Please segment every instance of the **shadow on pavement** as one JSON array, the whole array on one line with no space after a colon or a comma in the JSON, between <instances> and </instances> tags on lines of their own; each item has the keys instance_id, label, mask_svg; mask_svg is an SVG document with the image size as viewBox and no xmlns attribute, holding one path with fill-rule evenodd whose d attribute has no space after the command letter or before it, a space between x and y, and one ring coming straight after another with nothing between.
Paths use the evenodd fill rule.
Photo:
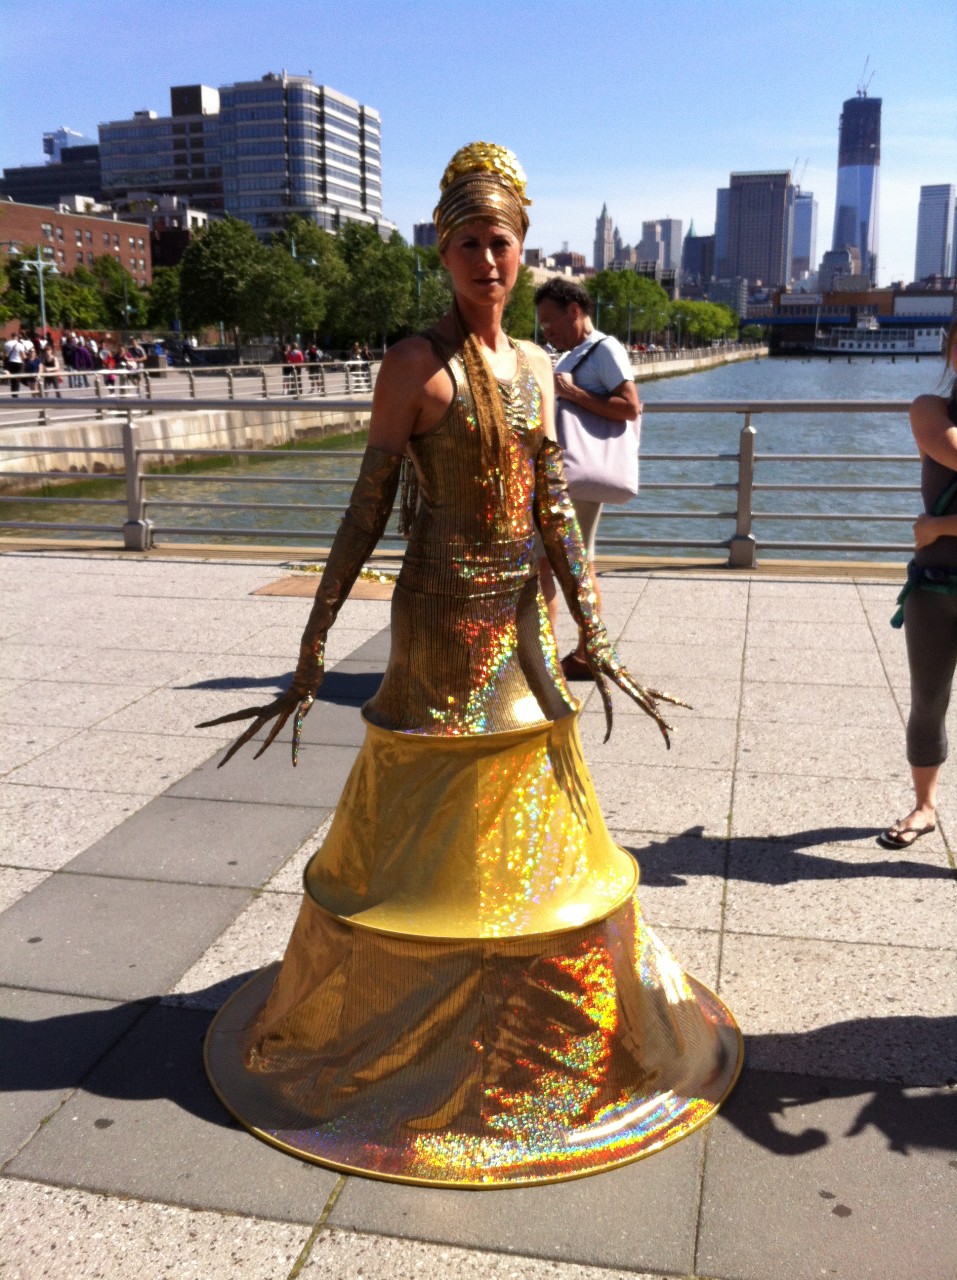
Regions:
<instances>
[{"instance_id":1,"label":"shadow on pavement","mask_svg":"<svg viewBox=\"0 0 957 1280\"><path fill-rule=\"evenodd\" d=\"M779 1156L796 1156L857 1135L872 1126L885 1135L890 1150L905 1154L916 1149L957 1151L957 1063L957 1017L905 1016L850 1020L810 1031L746 1037L747 1053L759 1066L746 1070L721 1115L751 1141ZM69 1091L80 1088L92 1097L130 1101L164 1099L206 1122L234 1128L235 1123L216 1099L204 1076L202 1045L212 1014L208 1008L180 1007L153 999L105 1008L33 1019L0 1018L0 1092ZM817 1052L827 1064L836 1046L873 1044L884 1079L874 1080L849 1079L761 1069L761 1059L795 1057L814 1063ZM862 1099L854 1121L838 1136L812 1124L793 1131L787 1128L788 1113L813 1108L825 1099ZM252 974L243 974L186 998L209 1006ZM908 1045L933 1046L932 1061L908 1068ZM891 1080L896 1052L901 1056L899 1079Z\"/></svg>"},{"instance_id":2,"label":"shadow on pavement","mask_svg":"<svg viewBox=\"0 0 957 1280\"><path fill-rule=\"evenodd\" d=\"M954 880L954 872L948 867L896 856L875 846L874 858L851 861L810 852L815 846L846 843L877 835L877 829L857 827L830 827L799 832L767 839L751 838L734 838L726 842L729 852L725 873L729 879L772 885L781 885L800 881L881 877L911 880ZM641 847L624 846L640 864L642 884L654 887L678 887L687 883L688 878L702 874L714 874L713 859L704 860L696 854L695 840L707 839L710 846L720 842L711 837L705 838L702 827L696 826L677 836L663 837Z\"/></svg>"}]
</instances>

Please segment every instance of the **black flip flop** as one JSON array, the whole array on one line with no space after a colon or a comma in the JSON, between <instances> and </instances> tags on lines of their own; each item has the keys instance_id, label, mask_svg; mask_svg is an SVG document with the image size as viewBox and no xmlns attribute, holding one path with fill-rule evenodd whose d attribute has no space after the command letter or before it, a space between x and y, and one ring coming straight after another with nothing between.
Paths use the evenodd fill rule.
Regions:
<instances>
[{"instance_id":1,"label":"black flip flop","mask_svg":"<svg viewBox=\"0 0 957 1280\"><path fill-rule=\"evenodd\" d=\"M878 844L886 849L901 850L910 848L919 838L936 830L936 823L931 823L919 828L901 828L896 823L878 835L876 839Z\"/></svg>"}]
</instances>

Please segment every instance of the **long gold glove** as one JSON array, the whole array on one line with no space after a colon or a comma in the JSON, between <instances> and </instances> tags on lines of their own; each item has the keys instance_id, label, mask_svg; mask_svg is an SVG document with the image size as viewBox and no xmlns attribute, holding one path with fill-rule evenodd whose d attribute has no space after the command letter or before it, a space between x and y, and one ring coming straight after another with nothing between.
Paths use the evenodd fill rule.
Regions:
<instances>
[{"instance_id":1,"label":"long gold glove","mask_svg":"<svg viewBox=\"0 0 957 1280\"><path fill-rule=\"evenodd\" d=\"M395 501L402 458L369 446L365 451L347 511L333 541L301 641L299 661L289 688L268 705L248 708L204 722L196 727L208 727L248 719L254 721L229 748L218 767L222 767L235 753L273 718L276 722L254 758L258 758L270 746L293 713L292 764L297 765L303 719L311 708L324 675L324 645L329 630L369 555L384 531Z\"/></svg>"},{"instance_id":2,"label":"long gold glove","mask_svg":"<svg viewBox=\"0 0 957 1280\"><path fill-rule=\"evenodd\" d=\"M669 749L671 726L663 718L657 706L657 700L688 708L687 703L671 695L639 685L626 670L615 652L599 614L585 549L566 483L561 448L553 441L545 439L536 458L536 486L534 512L548 559L583 639L586 660L599 690L605 712L607 730L605 741L610 737L612 725L612 703L604 677L608 677L633 699L657 724Z\"/></svg>"}]
</instances>

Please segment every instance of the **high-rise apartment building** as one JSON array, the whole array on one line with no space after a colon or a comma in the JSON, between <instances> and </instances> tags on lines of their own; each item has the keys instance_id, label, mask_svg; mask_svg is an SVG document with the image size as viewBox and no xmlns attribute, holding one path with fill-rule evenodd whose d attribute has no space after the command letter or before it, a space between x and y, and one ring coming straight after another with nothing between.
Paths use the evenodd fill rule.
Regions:
<instances>
[{"instance_id":1,"label":"high-rise apartment building","mask_svg":"<svg viewBox=\"0 0 957 1280\"><path fill-rule=\"evenodd\" d=\"M803 192L797 187L794 198L794 221L791 260L791 279L798 282L813 270L817 260L816 242L818 206L812 192Z\"/></svg>"},{"instance_id":2,"label":"high-rise apartment building","mask_svg":"<svg viewBox=\"0 0 957 1280\"><path fill-rule=\"evenodd\" d=\"M729 274L728 267L728 239L730 192L730 188L719 188L716 192L714 267L714 273L717 278L727 278Z\"/></svg>"},{"instance_id":3,"label":"high-rise apartment building","mask_svg":"<svg viewBox=\"0 0 957 1280\"><path fill-rule=\"evenodd\" d=\"M862 274L875 284L877 278L881 99L868 98L862 89L857 96L845 101L840 121L838 171L832 250L839 250L846 246L857 248L860 257Z\"/></svg>"},{"instance_id":4,"label":"high-rise apartment building","mask_svg":"<svg viewBox=\"0 0 957 1280\"><path fill-rule=\"evenodd\" d=\"M790 279L793 233L794 188L790 180L790 171L731 173L729 193L727 267L724 277L743 277L753 285L759 282L765 287L772 288L786 285Z\"/></svg>"},{"instance_id":5,"label":"high-rise apartment building","mask_svg":"<svg viewBox=\"0 0 957 1280\"><path fill-rule=\"evenodd\" d=\"M955 229L955 186L951 184L922 185L918 210L914 281L920 281L935 275L950 276L954 269Z\"/></svg>"},{"instance_id":6,"label":"high-rise apartment building","mask_svg":"<svg viewBox=\"0 0 957 1280\"><path fill-rule=\"evenodd\" d=\"M160 118L152 111L137 111L132 118L99 126L104 191L109 198L128 200L132 192L177 195L193 207L215 214L230 214L251 224L263 238L283 228L289 215L296 214L330 230L349 220L391 228L382 218L380 113L304 76L283 73L213 89L204 85L172 87L170 116Z\"/></svg>"},{"instance_id":7,"label":"high-rise apartment building","mask_svg":"<svg viewBox=\"0 0 957 1280\"><path fill-rule=\"evenodd\" d=\"M613 221L607 210L607 205L603 204L602 212L596 222L593 263L596 271L606 270L612 266L615 256L615 229Z\"/></svg>"},{"instance_id":8,"label":"high-rise apartment building","mask_svg":"<svg viewBox=\"0 0 957 1280\"><path fill-rule=\"evenodd\" d=\"M682 232L682 220L668 218L642 222L642 236L637 247L638 261L655 262L664 270L675 271L679 269L681 264Z\"/></svg>"},{"instance_id":9,"label":"high-rise apartment building","mask_svg":"<svg viewBox=\"0 0 957 1280\"><path fill-rule=\"evenodd\" d=\"M696 286L702 286L714 277L715 235L698 236L695 231L693 219L683 243L681 269L683 282Z\"/></svg>"}]
</instances>

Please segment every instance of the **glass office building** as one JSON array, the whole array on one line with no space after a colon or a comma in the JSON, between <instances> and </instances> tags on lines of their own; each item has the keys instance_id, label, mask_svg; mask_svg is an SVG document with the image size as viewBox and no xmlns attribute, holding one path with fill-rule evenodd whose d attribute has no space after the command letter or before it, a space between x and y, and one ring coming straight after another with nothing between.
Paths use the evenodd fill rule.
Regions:
<instances>
[{"instance_id":1,"label":"glass office building","mask_svg":"<svg viewBox=\"0 0 957 1280\"><path fill-rule=\"evenodd\" d=\"M844 102L840 121L838 174L832 249L836 251L846 247L857 248L861 261L861 273L874 285L877 279L879 170L880 154L881 99L868 98L862 94Z\"/></svg>"},{"instance_id":2,"label":"glass office building","mask_svg":"<svg viewBox=\"0 0 957 1280\"><path fill-rule=\"evenodd\" d=\"M258 81L239 83L221 89L220 130L225 211L250 223L258 233L267 234L282 228L288 215L298 214L332 231L344 221L382 224L381 127L379 112L306 77L270 74Z\"/></svg>"},{"instance_id":3,"label":"glass office building","mask_svg":"<svg viewBox=\"0 0 957 1280\"><path fill-rule=\"evenodd\" d=\"M285 227L288 216L296 214L332 231L346 221L364 222L389 233L394 225L382 219L381 124L379 112L306 77L269 73L260 80L230 84L217 90L203 85L172 87L170 116L160 118L152 111L137 111L131 119L100 125L99 132L104 194L111 200L127 200L148 194L179 196L191 206L216 215L228 214L248 222L264 240Z\"/></svg>"}]
</instances>

